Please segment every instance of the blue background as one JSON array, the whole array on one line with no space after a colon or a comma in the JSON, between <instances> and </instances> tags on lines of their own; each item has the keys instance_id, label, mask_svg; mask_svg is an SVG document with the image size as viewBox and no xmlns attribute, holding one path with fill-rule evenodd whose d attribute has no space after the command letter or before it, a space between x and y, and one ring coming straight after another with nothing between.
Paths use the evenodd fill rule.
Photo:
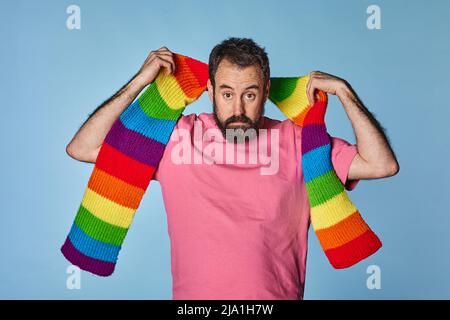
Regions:
<instances>
[{"instance_id":1,"label":"blue background","mask_svg":"<svg viewBox=\"0 0 450 320\"><path fill-rule=\"evenodd\" d=\"M171 299L170 249L165 211L158 182L151 184L142 202L120 255L118 266L112 277L103 278L82 272L80 290L68 290L66 284L68 263L58 251L69 230L94 165L75 161L66 155L65 147L87 116L135 74L150 51L165 45L174 51L206 61L213 46L229 36L250 37L267 49L271 63L272 76L295 76L318 70L337 75L349 81L366 105L386 129L401 166L399 174L389 179L363 180L349 195L385 245L378 253L350 269L336 270L330 266L311 229L307 265L305 299L409 299L450 298L450 208L447 200L450 194L450 181L447 166L450 161L449 107L446 95L450 88L450 40L450 2L444 1L159 1L1 1L0 18L1 60L0 86L2 119L0 129L2 156L0 160L2 213L0 228L0 298L73 299L107 298L142 299ZM350 123L337 98L332 96L327 114L328 132L354 143L355 139ZM366 27L367 7L372 4L380 5L382 30L370 30ZM381 267L381 290L370 290L366 287L367 267L373 264ZM81 7L81 30L68 30L66 9L71 3ZM205 94L198 102L190 106L190 112L211 112L212 108ZM285 117L268 101L266 116L281 119Z\"/></svg>"}]
</instances>

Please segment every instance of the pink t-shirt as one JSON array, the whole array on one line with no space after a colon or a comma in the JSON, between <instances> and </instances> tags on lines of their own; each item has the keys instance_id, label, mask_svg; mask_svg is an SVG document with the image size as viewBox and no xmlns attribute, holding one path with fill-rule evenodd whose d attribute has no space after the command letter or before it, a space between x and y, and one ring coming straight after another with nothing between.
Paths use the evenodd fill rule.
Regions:
<instances>
[{"instance_id":1,"label":"pink t-shirt","mask_svg":"<svg viewBox=\"0 0 450 320\"><path fill-rule=\"evenodd\" d=\"M304 290L308 232L310 211L301 166L301 128L288 119L281 121L264 117L262 128L267 130L267 135L257 137L258 142L265 141L257 151L246 143L244 149L236 149L234 153L227 152L228 148L237 144L227 142L222 136L211 113L184 115L178 120L153 179L160 182L166 211L171 248L171 266L173 285L173 299L302 299ZM339 138L331 137L332 163L338 176L348 190L353 190L360 180L346 180L350 164L357 152L357 146ZM243 164L237 161L238 156L246 154L247 158ZM267 168L264 175L261 167ZM256 156L250 161L250 155Z\"/></svg>"}]
</instances>

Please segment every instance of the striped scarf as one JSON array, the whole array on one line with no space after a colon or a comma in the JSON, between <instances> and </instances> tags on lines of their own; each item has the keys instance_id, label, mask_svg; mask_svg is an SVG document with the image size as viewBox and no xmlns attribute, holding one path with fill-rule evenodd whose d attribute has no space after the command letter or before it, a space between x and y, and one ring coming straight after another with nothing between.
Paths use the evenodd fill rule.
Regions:
<instances>
[{"instance_id":1,"label":"striped scarf","mask_svg":"<svg viewBox=\"0 0 450 320\"><path fill-rule=\"evenodd\" d=\"M177 122L186 106L198 99L206 89L208 77L208 65L194 59L178 54L174 54L176 69L174 74L166 75L161 71L156 78L133 103L129 105L113 124L100 149L88 185L69 233L61 249L62 253L73 264L98 276L108 276L112 274L116 265L119 253L136 211L154 173ZM302 127L302 166L311 212L311 223L324 251L330 262L335 268L346 268L371 255L381 247L381 242L364 221L359 212L348 197L344 187L334 171L331 161L331 147L324 121L327 103L327 94L319 91L319 97L311 107L308 101L305 90L310 76L289 78L271 78L269 98L291 121Z\"/></svg>"}]
</instances>

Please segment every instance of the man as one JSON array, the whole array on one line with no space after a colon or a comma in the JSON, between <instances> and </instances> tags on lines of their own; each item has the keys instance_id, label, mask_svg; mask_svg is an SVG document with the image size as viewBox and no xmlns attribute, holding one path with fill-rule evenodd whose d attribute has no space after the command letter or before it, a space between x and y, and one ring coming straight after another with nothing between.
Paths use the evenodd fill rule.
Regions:
<instances>
[{"instance_id":1,"label":"man","mask_svg":"<svg viewBox=\"0 0 450 320\"><path fill-rule=\"evenodd\" d=\"M213 113L183 115L178 121L153 178L160 182L167 214L171 250L174 299L303 299L309 220L309 206L301 166L301 128L289 120L279 121L264 116L264 106L270 87L270 71L267 53L251 39L229 38L215 47L210 54L209 65L208 95L213 104ZM308 97L312 103L317 89L338 96L353 126L358 144L353 145L342 139L331 136L331 156L334 169L347 190L353 190L360 179L372 179L392 176L398 172L399 166L380 125L363 105L346 81L323 72L312 72L308 86ZM67 147L67 153L77 160L94 163L103 141L114 122L145 86L152 82L162 67L168 73L174 73L176 68L171 50L164 47L150 53L140 70L131 80L92 114L79 130ZM257 151L249 146L253 142L261 142L269 151L253 163L235 161L240 155L249 158ZM267 154L275 155L279 164L270 172L263 175L261 169L268 165ZM219 156L230 150L238 149L229 162ZM214 156L205 150L215 149ZM205 134L216 130L219 134Z\"/></svg>"}]
</instances>

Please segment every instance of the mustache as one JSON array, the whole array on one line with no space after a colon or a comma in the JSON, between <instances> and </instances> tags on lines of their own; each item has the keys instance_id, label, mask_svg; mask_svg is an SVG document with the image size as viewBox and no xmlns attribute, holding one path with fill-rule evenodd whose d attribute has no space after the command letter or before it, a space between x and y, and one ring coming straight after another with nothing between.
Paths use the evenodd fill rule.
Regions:
<instances>
[{"instance_id":1,"label":"mustache","mask_svg":"<svg viewBox=\"0 0 450 320\"><path fill-rule=\"evenodd\" d=\"M231 123L240 121L238 122L241 122L251 124L253 124L252 120L246 116L244 115L240 115L242 116L233 116L227 119L225 122L224 126L226 126L230 124Z\"/></svg>"}]
</instances>

